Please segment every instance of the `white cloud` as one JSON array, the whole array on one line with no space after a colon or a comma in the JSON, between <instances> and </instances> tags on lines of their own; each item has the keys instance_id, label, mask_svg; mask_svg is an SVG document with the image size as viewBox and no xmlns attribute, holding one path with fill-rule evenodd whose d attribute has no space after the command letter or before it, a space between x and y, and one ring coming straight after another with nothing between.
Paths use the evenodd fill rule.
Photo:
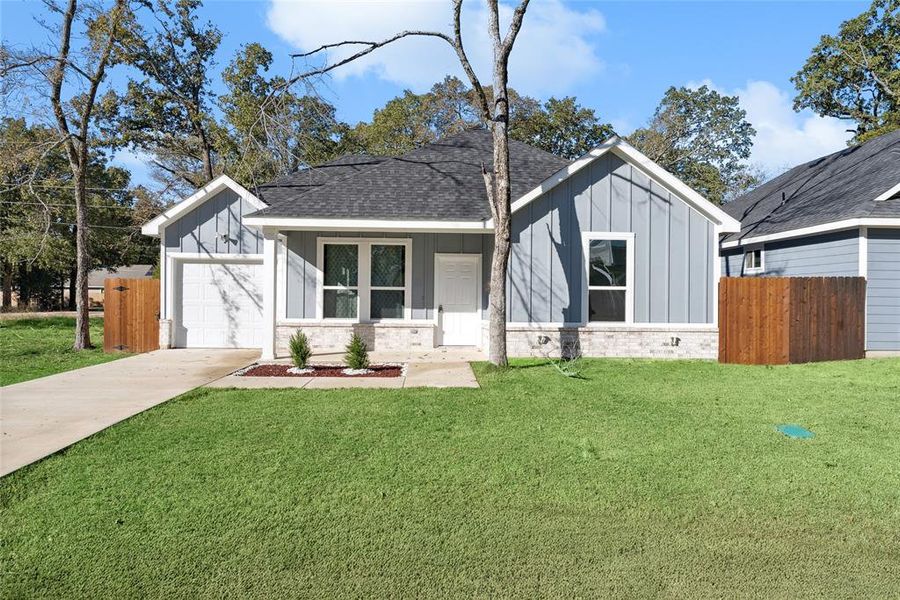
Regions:
<instances>
[{"instance_id":1,"label":"white cloud","mask_svg":"<svg viewBox=\"0 0 900 600\"><path fill-rule=\"evenodd\" d=\"M846 131L849 127L846 122L830 117L821 117L808 111L795 112L792 107L792 100L789 94L768 81L749 81L743 89L723 90L708 80L687 83L688 87L695 88L705 85L722 93L739 96L741 106L747 113L747 118L757 131L750 161L759 165L769 173L775 175L789 168L846 147L846 143L853 135Z\"/></svg>"},{"instance_id":2,"label":"white cloud","mask_svg":"<svg viewBox=\"0 0 900 600\"><path fill-rule=\"evenodd\" d=\"M558 0L543 0L530 6L512 54L510 69L510 84L523 93L541 96L564 93L577 82L587 80L603 70L604 64L598 55L594 39L607 28L602 13L592 9L573 10ZM378 41L406 29L434 30L451 33L452 11L450 2L381 0L272 0L268 14L268 26L279 36L302 51L308 51L325 44L346 40ZM334 71L333 76L338 79L372 73L383 79L422 92L449 73L463 76L454 52L444 41L434 38L414 38L401 40ZM480 78L485 82L490 82L491 46L487 31L487 8L481 3L464 4L462 24L463 37L467 52ZM505 31L513 9L501 4L501 33ZM330 62L353 53L347 47L328 52Z\"/></svg>"}]
</instances>

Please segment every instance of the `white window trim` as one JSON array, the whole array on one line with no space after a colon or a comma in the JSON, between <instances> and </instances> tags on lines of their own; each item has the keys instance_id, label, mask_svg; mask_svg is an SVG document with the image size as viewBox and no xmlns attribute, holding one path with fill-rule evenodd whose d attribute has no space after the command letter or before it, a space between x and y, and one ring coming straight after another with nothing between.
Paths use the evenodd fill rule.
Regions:
<instances>
[{"instance_id":1,"label":"white window trim","mask_svg":"<svg viewBox=\"0 0 900 600\"><path fill-rule=\"evenodd\" d=\"M412 242L410 238L351 238L350 237L317 237L316 302L316 320L325 323L385 323L411 321L412 313ZM356 245L358 249L358 271L357 286L348 289L357 289L357 319L324 318L324 247L329 244L342 245ZM405 248L405 262L404 285L405 298L403 319L370 319L370 292L374 289L402 289L393 287L371 286L371 245L399 245ZM328 286L328 289L338 289L342 286Z\"/></svg>"},{"instance_id":2,"label":"white window trim","mask_svg":"<svg viewBox=\"0 0 900 600\"><path fill-rule=\"evenodd\" d=\"M635 257L635 234L631 232L584 232L582 236L582 249L584 264L583 274L582 315L582 322L589 327L605 327L619 325L629 325L634 323L634 291L635 269L634 261ZM604 287L602 289L625 291L625 321L589 321L589 294L590 290L589 281L590 262L589 257L590 242L595 240L626 241L626 286Z\"/></svg>"},{"instance_id":3,"label":"white window trim","mask_svg":"<svg viewBox=\"0 0 900 600\"><path fill-rule=\"evenodd\" d=\"M742 274L761 274L765 272L765 251L764 247L760 245L745 247L742 256ZM747 256L757 251L759 251L760 255L760 263L758 267L747 267Z\"/></svg>"}]
</instances>

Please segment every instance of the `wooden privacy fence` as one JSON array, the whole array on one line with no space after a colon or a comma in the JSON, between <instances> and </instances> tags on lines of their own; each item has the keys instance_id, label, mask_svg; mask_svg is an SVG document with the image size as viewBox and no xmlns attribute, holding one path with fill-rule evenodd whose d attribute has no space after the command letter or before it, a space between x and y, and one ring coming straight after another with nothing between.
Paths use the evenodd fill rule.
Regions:
<instances>
[{"instance_id":1,"label":"wooden privacy fence","mask_svg":"<svg viewBox=\"0 0 900 600\"><path fill-rule=\"evenodd\" d=\"M863 358L865 354L865 320L866 280L860 277L729 277L720 279L719 296L719 361L726 363L757 364L780 364Z\"/></svg>"},{"instance_id":2,"label":"wooden privacy fence","mask_svg":"<svg viewBox=\"0 0 900 600\"><path fill-rule=\"evenodd\" d=\"M104 299L104 352L119 351L139 353L159 349L159 328L160 288L158 279L140 278L107 278L105 282Z\"/></svg>"}]
</instances>

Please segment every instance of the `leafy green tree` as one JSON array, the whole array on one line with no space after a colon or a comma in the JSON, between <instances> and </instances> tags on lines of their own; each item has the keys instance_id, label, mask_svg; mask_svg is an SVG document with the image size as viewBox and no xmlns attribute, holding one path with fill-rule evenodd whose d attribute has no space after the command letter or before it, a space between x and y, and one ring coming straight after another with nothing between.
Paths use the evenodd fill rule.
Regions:
<instances>
[{"instance_id":1,"label":"leafy green tree","mask_svg":"<svg viewBox=\"0 0 900 600\"><path fill-rule=\"evenodd\" d=\"M17 289L20 303L26 304L30 298L37 298L43 308L56 308L60 299L61 283L69 282L69 308L73 308L76 300L76 208L73 178L64 151L55 144L56 133L53 129L36 125L27 125L24 119L0 119L0 141L6 150L0 157L0 254L2 259L3 309L11 309L13 291ZM152 239L140 235L139 225L160 212L163 208L156 198L139 190L134 193L128 190L129 174L123 169L109 166L103 156L97 152L86 170L85 210L89 226L90 268L113 268L127 264L157 261L158 248Z\"/></svg>"},{"instance_id":2,"label":"leafy green tree","mask_svg":"<svg viewBox=\"0 0 900 600\"><path fill-rule=\"evenodd\" d=\"M264 183L278 176L296 171L300 166L318 164L334 158L340 151L340 139L348 127L336 119L336 110L332 105L313 95L297 96L289 90L283 93L276 93L286 85L283 77L266 77L273 60L273 55L260 44L252 43L243 47L223 71L222 77L228 92L219 98L227 135L219 136L219 151L225 164L224 170L245 185Z\"/></svg>"},{"instance_id":3,"label":"leafy green tree","mask_svg":"<svg viewBox=\"0 0 900 600\"><path fill-rule=\"evenodd\" d=\"M119 59L134 68L140 76L129 81L125 95L108 94L103 104L109 125L107 131L115 137L115 142L150 154L159 179L178 192L189 193L206 183L221 172L216 150L216 137L221 134L213 114L215 97L212 91L209 73L222 37L221 32L211 23L200 23L197 12L202 3L197 0L133 0L138 10L129 14L128 35L123 41ZM143 24L144 20L156 24L149 31Z\"/></svg>"},{"instance_id":4,"label":"leafy green tree","mask_svg":"<svg viewBox=\"0 0 900 600\"><path fill-rule=\"evenodd\" d=\"M456 77L448 76L424 94L416 94L407 90L400 96L389 101L382 109L376 110L371 123L359 123L347 136L345 146L381 155L398 155L420 146L473 127L489 128L482 118L476 94ZM508 93L510 117L509 138L524 142L566 158L576 158L613 134L612 127L600 121L593 110L580 106L574 97L559 99L552 98L543 104L531 97L521 95L511 88ZM493 100L491 87L485 87L484 92L490 104Z\"/></svg>"},{"instance_id":5,"label":"leafy green tree","mask_svg":"<svg viewBox=\"0 0 900 600\"><path fill-rule=\"evenodd\" d=\"M824 35L804 65L792 79L798 92L794 100L795 111L808 108L820 115L833 117L854 122L856 126L853 142L857 143L900 128L900 0L875 0L869 8L860 15L841 24L837 35Z\"/></svg>"},{"instance_id":6,"label":"leafy green tree","mask_svg":"<svg viewBox=\"0 0 900 600\"><path fill-rule=\"evenodd\" d=\"M362 147L367 152L374 155L399 155L419 146L435 141L444 133L434 127L432 105L430 94L416 94L406 89L403 95L388 101L385 107L375 110L371 123L359 123L350 134L354 144Z\"/></svg>"},{"instance_id":7,"label":"leafy green tree","mask_svg":"<svg viewBox=\"0 0 900 600\"><path fill-rule=\"evenodd\" d=\"M703 85L698 89L672 87L668 89L647 126L637 130L628 138L631 143L658 164L674 174L713 202L720 203L734 195L738 189L746 189L755 184L755 177L746 162L750 155L755 131L746 118L746 112L740 108L738 97L723 95Z\"/></svg>"},{"instance_id":8,"label":"leafy green tree","mask_svg":"<svg viewBox=\"0 0 900 600\"><path fill-rule=\"evenodd\" d=\"M603 142L614 134L612 126L606 123L602 123L593 110L579 105L574 97L566 97L559 99L551 98L542 107L523 116L512 115L510 126L510 137L568 159L577 158Z\"/></svg>"}]
</instances>

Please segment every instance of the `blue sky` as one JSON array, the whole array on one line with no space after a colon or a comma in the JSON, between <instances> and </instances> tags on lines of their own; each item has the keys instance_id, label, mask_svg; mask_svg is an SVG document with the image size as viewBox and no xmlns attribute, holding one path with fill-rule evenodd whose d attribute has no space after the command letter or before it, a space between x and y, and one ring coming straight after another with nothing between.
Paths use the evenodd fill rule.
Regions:
<instances>
[{"instance_id":1,"label":"blue sky","mask_svg":"<svg viewBox=\"0 0 900 600\"><path fill-rule=\"evenodd\" d=\"M571 2L560 0L533 0L511 63L511 84L522 92L544 99L551 96L574 95L624 134L645 123L668 86L708 84L723 92L738 95L758 133L752 161L772 173L844 146L848 124L790 110L793 90L790 80L823 33L835 33L841 22L864 11L866 2L647 2L643 1ZM265 0L249 1L207 0L202 15L216 24L225 34L218 58L218 67L225 65L243 43L259 41L278 57L273 70L286 75L291 68L290 53L346 38L377 39L403 28L447 29L450 16L449 1ZM407 88L422 92L449 72L461 76L449 47L436 40L407 40L374 55L371 60L337 72L319 92L337 106L339 118L352 123L371 118L372 111ZM0 4L0 29L4 42L20 46L41 42L47 35L33 19L47 16L42 3L36 0L3 0ZM479 74L488 79L489 50L484 31L483 2L468 0L464 16L464 36ZM123 156L121 161L133 169L138 182L146 177L139 157Z\"/></svg>"}]
</instances>

